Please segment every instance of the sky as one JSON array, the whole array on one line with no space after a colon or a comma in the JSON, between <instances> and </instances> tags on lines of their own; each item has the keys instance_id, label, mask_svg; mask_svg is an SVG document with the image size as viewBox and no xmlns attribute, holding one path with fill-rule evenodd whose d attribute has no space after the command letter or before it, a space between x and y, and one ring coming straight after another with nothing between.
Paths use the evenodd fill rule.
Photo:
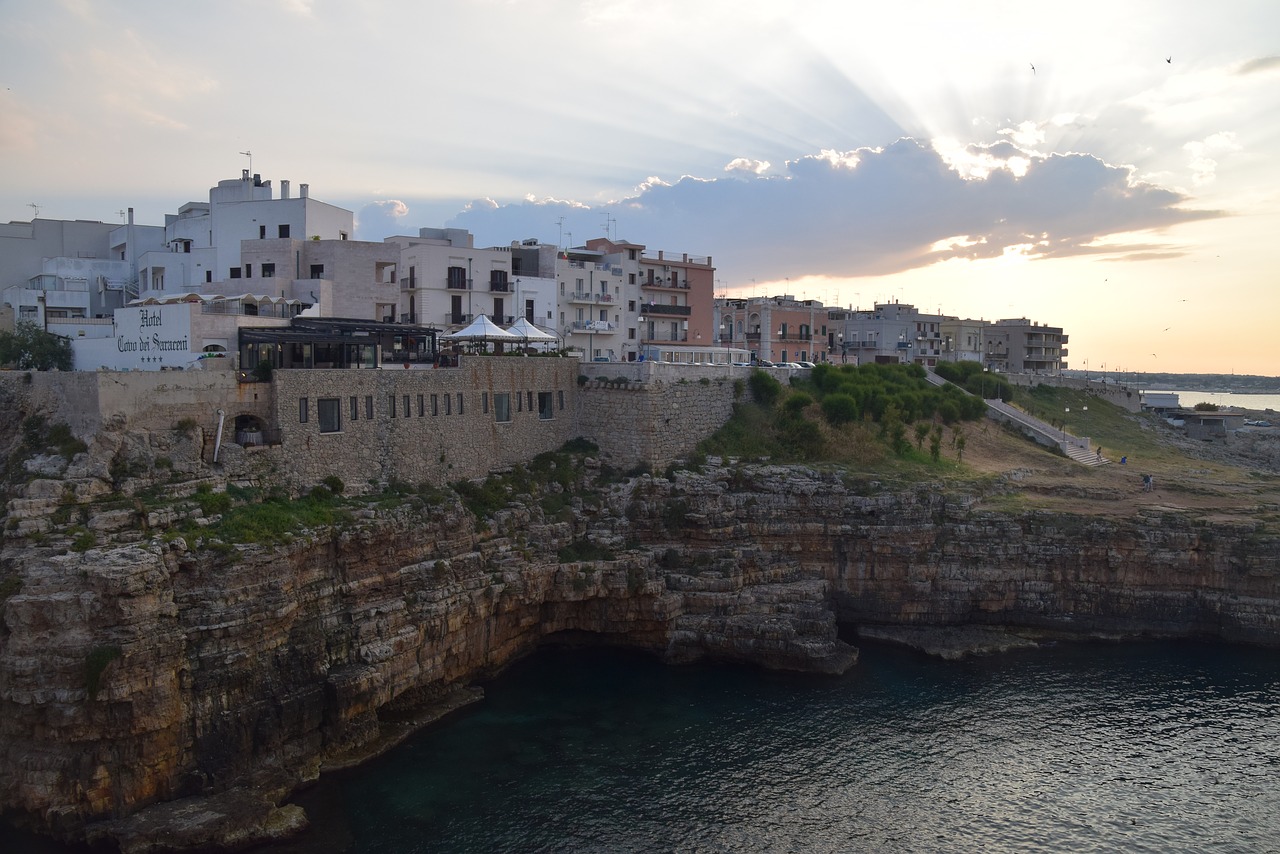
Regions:
<instances>
[{"instance_id":1,"label":"sky","mask_svg":"<svg viewBox=\"0 0 1280 854\"><path fill-rule=\"evenodd\" d=\"M1280 375L1280 3L1175 0L1073 3L803 0L457 0L452 3L328 0L0 0L0 221L46 218L118 221L124 208L149 225L247 167L273 182L309 183L312 197L355 211L358 239L375 240L427 226L467 227L481 247L530 238L570 246L605 235L673 253L713 257L719 296L792 295L855 308L893 300L964 318L1021 317L1066 329L1071 369Z\"/></svg>"}]
</instances>

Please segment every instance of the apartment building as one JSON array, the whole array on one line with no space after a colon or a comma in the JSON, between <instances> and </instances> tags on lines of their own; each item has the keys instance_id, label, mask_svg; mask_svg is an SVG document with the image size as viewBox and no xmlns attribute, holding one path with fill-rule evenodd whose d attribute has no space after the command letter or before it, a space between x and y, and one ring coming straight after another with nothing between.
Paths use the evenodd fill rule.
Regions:
<instances>
[{"instance_id":1,"label":"apartment building","mask_svg":"<svg viewBox=\"0 0 1280 854\"><path fill-rule=\"evenodd\" d=\"M416 236L387 237L385 243L397 247L399 277L398 322L436 327L446 332L457 331L483 314L505 329L522 317L545 329L554 325L556 248L530 239L505 246L476 248L473 235L465 229L424 227Z\"/></svg>"},{"instance_id":2,"label":"apartment building","mask_svg":"<svg viewBox=\"0 0 1280 854\"><path fill-rule=\"evenodd\" d=\"M999 319L985 329L983 362L989 369L1006 373L1057 374L1066 369L1068 352L1065 346L1069 339L1062 328L1043 325L1025 318Z\"/></svg>"},{"instance_id":3,"label":"apartment building","mask_svg":"<svg viewBox=\"0 0 1280 854\"><path fill-rule=\"evenodd\" d=\"M142 248L163 246L163 228L134 225L132 209L128 210L128 224L110 224L97 221L34 219L29 222L11 222L0 226L0 298L13 312L15 321L27 321L69 337L91 334L96 326L110 326L112 313L136 295L136 273L132 254Z\"/></svg>"},{"instance_id":4,"label":"apartment building","mask_svg":"<svg viewBox=\"0 0 1280 854\"><path fill-rule=\"evenodd\" d=\"M889 303L877 303L872 309L836 310L831 311L831 323L837 326L835 347L839 351L841 360L850 363L915 363L931 367L944 358L943 323L954 318L921 312L915 306L896 301Z\"/></svg>"},{"instance_id":5,"label":"apartment building","mask_svg":"<svg viewBox=\"0 0 1280 854\"><path fill-rule=\"evenodd\" d=\"M831 361L833 356L830 344L832 333L829 326L829 309L817 300L797 299L789 294L771 297L723 298L715 301L715 319L718 340L727 347L744 348L750 352L752 361L763 360L774 362Z\"/></svg>"},{"instance_id":6,"label":"apartment building","mask_svg":"<svg viewBox=\"0 0 1280 854\"><path fill-rule=\"evenodd\" d=\"M282 181L278 198L270 182L244 169L239 179L223 180L209 190L207 202L188 201L174 214L165 215L164 246L136 253L139 285L138 297L157 296L174 293L221 292L208 286L228 282L242 291L254 290L244 279L253 279L256 268L246 269L242 260L242 242L274 239L313 240L347 240L354 231L353 212L310 198L309 185L300 183L298 196L292 196L290 181ZM279 263L279 272L289 278L305 278L292 264Z\"/></svg>"}]
</instances>

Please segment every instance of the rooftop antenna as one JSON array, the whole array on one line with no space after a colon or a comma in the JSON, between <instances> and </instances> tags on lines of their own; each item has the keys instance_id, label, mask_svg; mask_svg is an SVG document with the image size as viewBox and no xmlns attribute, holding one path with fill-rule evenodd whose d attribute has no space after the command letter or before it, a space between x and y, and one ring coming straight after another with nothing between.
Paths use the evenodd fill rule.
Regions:
<instances>
[{"instance_id":1,"label":"rooftop antenna","mask_svg":"<svg viewBox=\"0 0 1280 854\"><path fill-rule=\"evenodd\" d=\"M121 222L124 223L126 222L126 211L122 209L117 211L118 216L121 218Z\"/></svg>"},{"instance_id":2,"label":"rooftop antenna","mask_svg":"<svg viewBox=\"0 0 1280 854\"><path fill-rule=\"evenodd\" d=\"M564 248L564 241L563 239L564 235L563 228L565 217L561 215L557 220L559 232L558 242L559 248Z\"/></svg>"},{"instance_id":3,"label":"rooftop antenna","mask_svg":"<svg viewBox=\"0 0 1280 854\"><path fill-rule=\"evenodd\" d=\"M39 217L40 213L40 205L33 202L26 205L32 208L34 212L33 219Z\"/></svg>"},{"instance_id":4,"label":"rooftop antenna","mask_svg":"<svg viewBox=\"0 0 1280 854\"><path fill-rule=\"evenodd\" d=\"M249 174L252 175L253 173L252 160L252 154L251 150L240 151L239 154L249 157Z\"/></svg>"},{"instance_id":5,"label":"rooftop antenna","mask_svg":"<svg viewBox=\"0 0 1280 854\"><path fill-rule=\"evenodd\" d=\"M566 249L571 247L572 243L572 232L565 232L566 236L567 236L568 240L565 247Z\"/></svg>"},{"instance_id":6,"label":"rooftop antenna","mask_svg":"<svg viewBox=\"0 0 1280 854\"><path fill-rule=\"evenodd\" d=\"M613 228L616 224L616 219L608 212L604 212L604 226L607 238L612 241L614 232Z\"/></svg>"}]
</instances>

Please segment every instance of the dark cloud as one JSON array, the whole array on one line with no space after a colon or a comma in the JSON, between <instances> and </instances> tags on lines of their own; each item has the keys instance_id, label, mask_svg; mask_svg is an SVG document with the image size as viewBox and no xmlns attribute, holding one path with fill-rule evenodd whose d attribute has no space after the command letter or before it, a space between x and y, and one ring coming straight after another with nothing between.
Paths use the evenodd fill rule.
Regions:
<instances>
[{"instance_id":1,"label":"dark cloud","mask_svg":"<svg viewBox=\"0 0 1280 854\"><path fill-rule=\"evenodd\" d=\"M734 173L731 177L708 179L685 177L671 184L650 180L630 198L590 208L564 201L526 202L510 205L472 205L447 224L472 230L479 245L500 245L528 237L579 244L613 226L615 236L669 251L712 255L723 275L737 281L813 275L849 276L890 274L952 258L990 258L1016 246L1033 258L1152 251L1157 246L1097 247L1095 242L1110 235L1165 228L1180 223L1220 216L1221 212L1187 209L1185 195L1135 180L1131 168L1114 166L1087 154L1039 155L1003 141L975 149L995 163L985 177L964 177L931 148L907 138L883 148L815 154L791 161L775 174ZM999 163L1016 158L1026 166L1020 177Z\"/></svg>"}]
</instances>

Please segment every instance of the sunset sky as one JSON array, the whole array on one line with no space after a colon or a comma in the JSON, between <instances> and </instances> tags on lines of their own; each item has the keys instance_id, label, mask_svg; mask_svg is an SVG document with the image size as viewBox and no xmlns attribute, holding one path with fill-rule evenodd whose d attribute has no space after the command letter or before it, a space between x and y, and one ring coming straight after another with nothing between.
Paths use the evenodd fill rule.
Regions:
<instances>
[{"instance_id":1,"label":"sunset sky","mask_svg":"<svg viewBox=\"0 0 1280 854\"><path fill-rule=\"evenodd\" d=\"M461 0L451 3L236 0L197 4L158 0L0 0L0 222L41 217L117 221L124 207L150 225L249 166L272 182L310 183L312 197L355 210L358 238L372 240L441 224L469 228L483 247L528 238L575 244L606 233L670 252L713 256L721 295L791 294L849 307L894 299L965 318L1022 317L1067 329L1072 368L1280 374L1280 4L1273 2L883 3L686 0Z\"/></svg>"}]
</instances>

